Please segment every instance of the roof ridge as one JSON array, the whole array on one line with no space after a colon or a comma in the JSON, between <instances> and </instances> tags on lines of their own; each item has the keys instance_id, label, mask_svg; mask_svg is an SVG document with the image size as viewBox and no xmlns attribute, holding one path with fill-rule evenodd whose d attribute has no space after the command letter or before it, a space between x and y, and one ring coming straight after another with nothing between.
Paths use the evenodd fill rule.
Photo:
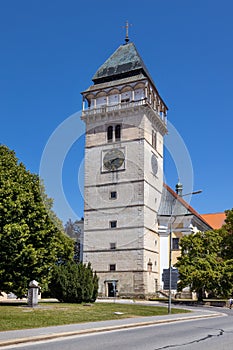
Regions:
<instances>
[{"instance_id":1,"label":"roof ridge","mask_svg":"<svg viewBox=\"0 0 233 350\"><path fill-rule=\"evenodd\" d=\"M205 213L199 215L212 215L225 214L225 211L221 212L217 212L211 213Z\"/></svg>"}]
</instances>

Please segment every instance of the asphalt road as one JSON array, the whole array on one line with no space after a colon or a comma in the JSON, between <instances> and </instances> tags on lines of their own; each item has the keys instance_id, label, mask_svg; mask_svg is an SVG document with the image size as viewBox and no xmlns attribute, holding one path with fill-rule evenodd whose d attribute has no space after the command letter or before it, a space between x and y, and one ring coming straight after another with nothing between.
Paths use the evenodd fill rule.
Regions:
<instances>
[{"instance_id":1,"label":"asphalt road","mask_svg":"<svg viewBox=\"0 0 233 350\"><path fill-rule=\"evenodd\" d=\"M224 309L220 311L219 308L215 310L223 312L227 315L221 317L200 319L196 320L186 320L178 322L161 324L150 326L141 327L112 331L61 338L44 342L38 342L33 344L29 343L20 345L0 348L0 349L37 350L112 350L160 350L164 349L169 350L205 350L210 348L212 350L233 350L233 310Z\"/></svg>"}]
</instances>

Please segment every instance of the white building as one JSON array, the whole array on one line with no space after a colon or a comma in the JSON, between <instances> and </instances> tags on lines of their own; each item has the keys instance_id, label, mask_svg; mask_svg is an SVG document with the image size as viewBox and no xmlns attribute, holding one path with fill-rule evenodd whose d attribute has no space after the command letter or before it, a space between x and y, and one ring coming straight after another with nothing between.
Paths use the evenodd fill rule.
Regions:
<instances>
[{"instance_id":1,"label":"white building","mask_svg":"<svg viewBox=\"0 0 233 350\"><path fill-rule=\"evenodd\" d=\"M160 247L160 276L158 290L166 289L162 280L162 273L169 268L169 258L171 258L171 266L173 267L177 261L177 259L180 255L180 249L179 242L182 236L192 233L207 231L212 229L212 226L191 206L182 197L182 186L179 182L176 186L176 191L174 191L168 186L164 184L163 192L159 210L158 221L158 228ZM169 255L170 248L172 253Z\"/></svg>"}]
</instances>

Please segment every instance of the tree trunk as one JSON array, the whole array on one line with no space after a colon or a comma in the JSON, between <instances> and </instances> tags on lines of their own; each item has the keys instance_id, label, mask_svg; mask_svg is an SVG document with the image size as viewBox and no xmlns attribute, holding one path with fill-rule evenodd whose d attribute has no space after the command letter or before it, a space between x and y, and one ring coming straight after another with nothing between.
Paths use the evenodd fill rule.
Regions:
<instances>
[{"instance_id":1,"label":"tree trunk","mask_svg":"<svg viewBox=\"0 0 233 350\"><path fill-rule=\"evenodd\" d=\"M200 288L197 290L198 300L200 302L204 301L203 300L204 293L203 292L203 288Z\"/></svg>"}]
</instances>

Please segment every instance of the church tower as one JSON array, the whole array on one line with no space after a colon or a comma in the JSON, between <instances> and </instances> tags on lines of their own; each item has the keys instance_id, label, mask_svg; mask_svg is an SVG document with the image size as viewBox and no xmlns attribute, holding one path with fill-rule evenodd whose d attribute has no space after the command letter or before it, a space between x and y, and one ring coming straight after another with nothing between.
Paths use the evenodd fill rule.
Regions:
<instances>
[{"instance_id":1,"label":"church tower","mask_svg":"<svg viewBox=\"0 0 233 350\"><path fill-rule=\"evenodd\" d=\"M112 297L116 295L132 297L146 297L155 293L159 279L159 241L157 216L163 187L163 138L167 131L166 122L167 108L156 87L134 44L127 40L125 44L121 45L105 62L97 71L93 78L93 84L83 93L83 104L82 119L86 125L85 166L84 209L84 229L83 260L85 264L90 261L99 278L99 296Z\"/></svg>"}]
</instances>

